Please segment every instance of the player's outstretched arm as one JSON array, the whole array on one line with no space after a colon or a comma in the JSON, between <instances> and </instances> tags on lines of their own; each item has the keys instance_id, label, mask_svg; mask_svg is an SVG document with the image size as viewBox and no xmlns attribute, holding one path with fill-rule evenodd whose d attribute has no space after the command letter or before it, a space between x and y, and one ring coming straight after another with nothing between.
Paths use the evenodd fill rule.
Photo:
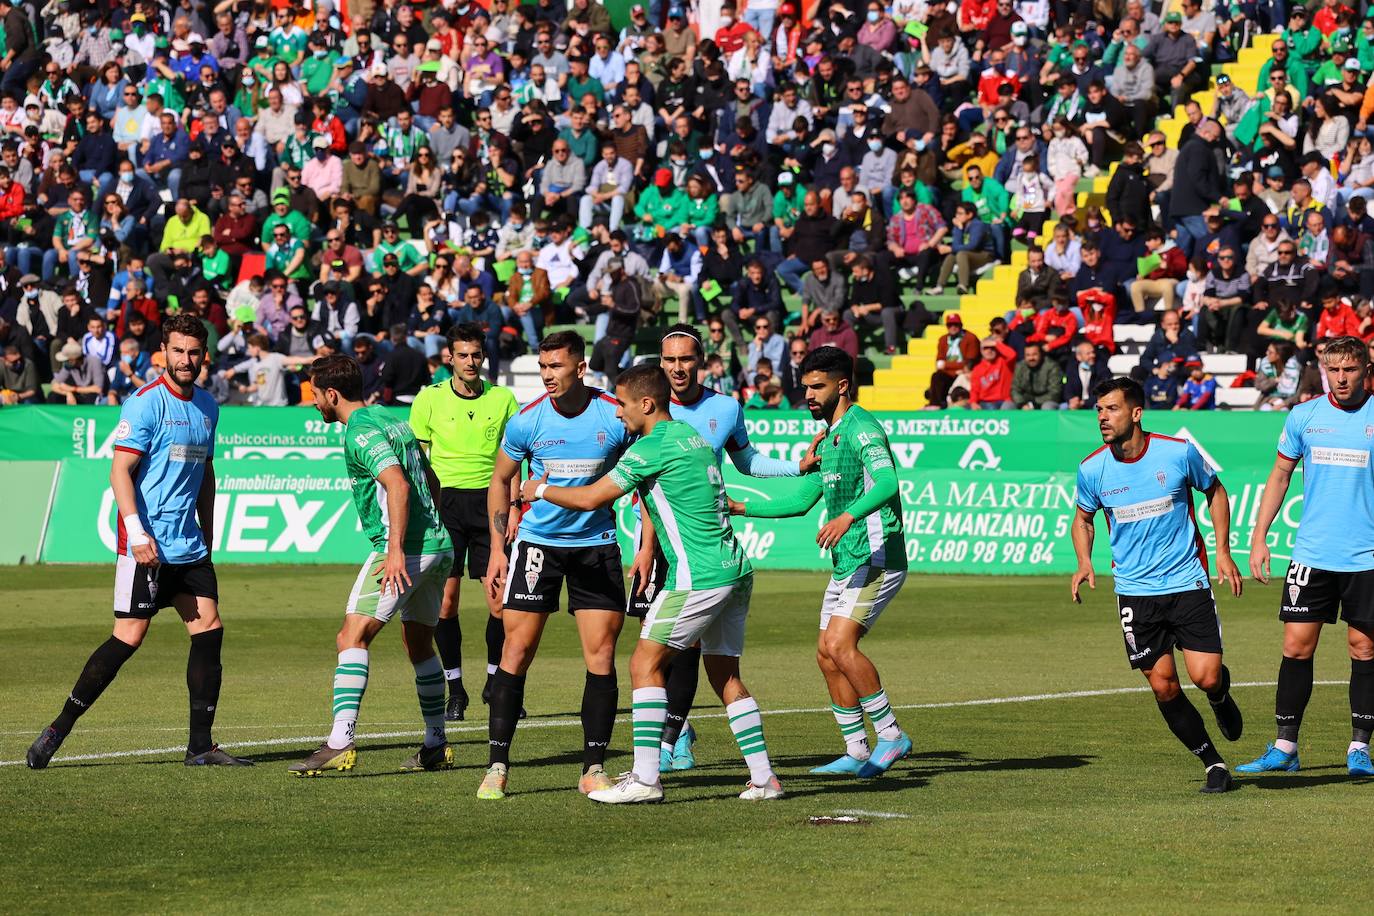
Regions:
<instances>
[{"instance_id":1,"label":"player's outstretched arm","mask_svg":"<svg viewBox=\"0 0 1374 916\"><path fill-rule=\"evenodd\" d=\"M611 474L604 475L591 484L577 487L561 487L548 484L548 473L539 479L527 478L521 486L521 496L527 503L542 499L564 508L579 511L590 511L610 505L627 491L611 479Z\"/></svg>"},{"instance_id":2,"label":"player's outstretched arm","mask_svg":"<svg viewBox=\"0 0 1374 916\"><path fill-rule=\"evenodd\" d=\"M766 501L742 503L729 500L730 514L762 518L779 518L806 515L820 499L822 494L821 482L817 476L812 475L802 478L800 485L791 496Z\"/></svg>"},{"instance_id":3,"label":"player's outstretched arm","mask_svg":"<svg viewBox=\"0 0 1374 916\"><path fill-rule=\"evenodd\" d=\"M410 485L399 464L394 464L379 472L376 479L382 486L386 495L388 530L388 545L380 579L382 594L401 594L412 584L406 568L404 545L409 513Z\"/></svg>"},{"instance_id":4,"label":"player's outstretched arm","mask_svg":"<svg viewBox=\"0 0 1374 916\"><path fill-rule=\"evenodd\" d=\"M1270 552L1267 542L1269 530L1284 501L1297 461L1279 453L1264 488L1258 514L1251 538L1249 567L1252 577L1262 584L1267 584L1270 577Z\"/></svg>"},{"instance_id":5,"label":"player's outstretched arm","mask_svg":"<svg viewBox=\"0 0 1374 916\"><path fill-rule=\"evenodd\" d=\"M1230 548L1230 510L1228 493L1218 477L1206 492L1209 515L1212 521L1216 543L1215 554L1219 580L1228 583L1234 596L1238 597L1242 594L1243 578L1232 558Z\"/></svg>"},{"instance_id":6,"label":"player's outstretched arm","mask_svg":"<svg viewBox=\"0 0 1374 916\"><path fill-rule=\"evenodd\" d=\"M216 489L216 478L212 459L207 459L200 489L197 494L196 509L198 522L207 550L206 558L211 559L213 551L214 533L214 516Z\"/></svg>"},{"instance_id":7,"label":"player's outstretched arm","mask_svg":"<svg viewBox=\"0 0 1374 916\"><path fill-rule=\"evenodd\" d=\"M133 558L142 566L155 566L159 561L158 547L152 536L144 531L138 512L135 486L133 478L134 471L142 457L140 453L116 448L112 462L110 482L119 515L123 522Z\"/></svg>"},{"instance_id":8,"label":"player's outstretched arm","mask_svg":"<svg viewBox=\"0 0 1374 916\"><path fill-rule=\"evenodd\" d=\"M490 527L493 543L505 543L512 513L514 509L512 495L520 474L520 464L502 449L498 452L487 496L488 523ZM489 596L493 598L503 594L508 562L505 551L494 549L489 552L488 570L485 579Z\"/></svg>"},{"instance_id":9,"label":"player's outstretched arm","mask_svg":"<svg viewBox=\"0 0 1374 916\"><path fill-rule=\"evenodd\" d=\"M1095 590L1095 575L1091 562L1091 554L1095 536L1093 517L1095 513L1089 513L1081 507L1076 507L1074 521L1070 528L1071 538L1077 560L1078 568L1071 578L1071 596L1075 603L1082 603L1080 592L1081 585L1086 582L1090 588Z\"/></svg>"}]
</instances>

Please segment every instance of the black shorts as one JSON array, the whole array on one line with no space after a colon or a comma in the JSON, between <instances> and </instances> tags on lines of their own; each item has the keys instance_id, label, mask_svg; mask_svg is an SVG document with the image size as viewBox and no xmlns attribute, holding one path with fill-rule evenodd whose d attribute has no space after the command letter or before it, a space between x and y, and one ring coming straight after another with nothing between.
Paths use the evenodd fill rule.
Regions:
<instances>
[{"instance_id":1,"label":"black shorts","mask_svg":"<svg viewBox=\"0 0 1374 916\"><path fill-rule=\"evenodd\" d=\"M1374 629L1374 570L1350 572L1332 572L1290 562L1283 586L1279 619L1285 622L1312 622L1334 624L1340 619L1361 629Z\"/></svg>"},{"instance_id":2,"label":"black shorts","mask_svg":"<svg viewBox=\"0 0 1374 916\"><path fill-rule=\"evenodd\" d=\"M1175 647L1192 651L1218 654L1222 652L1221 628L1214 597L1209 587L1170 594L1149 596L1117 596L1121 624L1127 657L1133 669L1149 671L1160 657L1170 654Z\"/></svg>"},{"instance_id":3,"label":"black shorts","mask_svg":"<svg viewBox=\"0 0 1374 916\"><path fill-rule=\"evenodd\" d=\"M130 556L121 556L117 559L114 595L114 615L118 618L152 619L161 608L172 606L176 597L182 595L205 597L218 601L217 579L213 564L208 558L185 564L162 563L153 567L141 566Z\"/></svg>"},{"instance_id":4,"label":"black shorts","mask_svg":"<svg viewBox=\"0 0 1374 916\"><path fill-rule=\"evenodd\" d=\"M660 545L656 543L654 559L649 583L642 594L638 594L640 582L638 573L632 577L628 598L627 615L636 618L644 618L658 593L663 590L666 583L668 564Z\"/></svg>"},{"instance_id":5,"label":"black shorts","mask_svg":"<svg viewBox=\"0 0 1374 916\"><path fill-rule=\"evenodd\" d=\"M554 614L559 608L559 599L565 577L567 581L570 614L585 609L619 610L626 607L626 598L619 546L613 543L582 547L563 547L532 543L517 539L510 555L503 607L515 610Z\"/></svg>"},{"instance_id":6,"label":"black shorts","mask_svg":"<svg viewBox=\"0 0 1374 916\"><path fill-rule=\"evenodd\" d=\"M491 545L486 489L463 489L443 488L441 492L440 518L448 531L454 547L454 562L450 570L450 578L461 578L465 555L467 559L468 578L476 580L486 577Z\"/></svg>"}]
</instances>

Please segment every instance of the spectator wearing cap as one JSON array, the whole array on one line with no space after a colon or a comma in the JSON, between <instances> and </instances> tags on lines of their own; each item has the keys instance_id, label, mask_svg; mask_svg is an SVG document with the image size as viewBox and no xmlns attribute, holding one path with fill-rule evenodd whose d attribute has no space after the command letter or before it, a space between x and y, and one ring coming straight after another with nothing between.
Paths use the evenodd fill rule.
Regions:
<instances>
[{"instance_id":1,"label":"spectator wearing cap","mask_svg":"<svg viewBox=\"0 0 1374 916\"><path fill-rule=\"evenodd\" d=\"M690 65L696 58L697 40L696 33L688 26L686 8L673 3L669 8L666 28L663 33L665 55L670 59L679 58Z\"/></svg>"},{"instance_id":2,"label":"spectator wearing cap","mask_svg":"<svg viewBox=\"0 0 1374 916\"><path fill-rule=\"evenodd\" d=\"M320 135L312 141L314 156L301 168L301 180L303 185L310 188L321 201L328 201L338 194L342 187L343 167L342 161L332 153L329 137Z\"/></svg>"},{"instance_id":3,"label":"spectator wearing cap","mask_svg":"<svg viewBox=\"0 0 1374 916\"><path fill-rule=\"evenodd\" d=\"M1311 24L1308 11L1304 6L1295 4L1289 13L1288 26L1283 32L1282 36L1288 45L1292 56L1296 57L1299 64L1310 74L1314 71L1319 62L1327 37Z\"/></svg>"},{"instance_id":4,"label":"spectator wearing cap","mask_svg":"<svg viewBox=\"0 0 1374 916\"><path fill-rule=\"evenodd\" d=\"M1155 228L1148 231L1145 236L1147 259L1155 259L1155 266L1130 284L1130 296L1132 304L1137 314L1146 311L1146 299L1161 299L1165 309L1173 309L1176 299L1178 282L1187 275L1188 261L1181 248L1165 236L1162 230ZM1198 242L1205 241L1206 234L1197 236Z\"/></svg>"},{"instance_id":5,"label":"spectator wearing cap","mask_svg":"<svg viewBox=\"0 0 1374 916\"><path fill-rule=\"evenodd\" d=\"M273 192L271 200L273 212L264 219L259 239L264 247L272 243L274 227L285 224L289 229L292 236L298 239L309 239L312 230L309 218L291 206L292 192L285 186Z\"/></svg>"},{"instance_id":6,"label":"spectator wearing cap","mask_svg":"<svg viewBox=\"0 0 1374 916\"><path fill-rule=\"evenodd\" d=\"M966 373L978 361L980 346L977 337L964 329L961 316L956 312L949 312L944 317L946 332L939 337L936 348L936 368L932 376L926 396L932 405L942 408L946 406L949 391L958 377Z\"/></svg>"},{"instance_id":7,"label":"spectator wearing cap","mask_svg":"<svg viewBox=\"0 0 1374 916\"><path fill-rule=\"evenodd\" d=\"M1232 81L1229 75L1223 73L1217 76L1215 98L1210 116L1223 125L1228 139L1235 141L1237 127L1252 103L1250 96Z\"/></svg>"},{"instance_id":8,"label":"spectator wearing cap","mask_svg":"<svg viewBox=\"0 0 1374 916\"><path fill-rule=\"evenodd\" d=\"M108 379L105 368L95 356L85 354L80 343L68 340L56 355L57 368L54 374L47 399L48 404L93 404L103 397L107 389Z\"/></svg>"},{"instance_id":9,"label":"spectator wearing cap","mask_svg":"<svg viewBox=\"0 0 1374 916\"><path fill-rule=\"evenodd\" d=\"M1200 62L1200 53L1196 40L1182 28L1183 18L1179 12L1171 12L1165 15L1163 29L1151 37L1145 48L1144 56L1153 66L1157 91L1171 96L1171 109L1203 86L1207 78L1207 64Z\"/></svg>"},{"instance_id":10,"label":"spectator wearing cap","mask_svg":"<svg viewBox=\"0 0 1374 916\"><path fill-rule=\"evenodd\" d=\"M685 193L673 184L671 169L661 168L654 173L654 183L640 193L634 212L638 225L636 236L641 246L657 247L653 243L686 221L687 201Z\"/></svg>"},{"instance_id":11,"label":"spectator wearing cap","mask_svg":"<svg viewBox=\"0 0 1374 916\"><path fill-rule=\"evenodd\" d=\"M371 117L384 124L402 112L409 112L404 91L391 77L385 65L375 65L372 70L368 82L368 88L361 112L364 117Z\"/></svg>"}]
</instances>

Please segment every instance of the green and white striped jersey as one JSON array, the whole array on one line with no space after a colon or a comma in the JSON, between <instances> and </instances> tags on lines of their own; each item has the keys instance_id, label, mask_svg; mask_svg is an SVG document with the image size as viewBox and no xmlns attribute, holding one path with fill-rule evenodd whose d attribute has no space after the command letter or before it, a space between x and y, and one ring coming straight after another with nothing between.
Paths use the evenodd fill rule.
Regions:
<instances>
[{"instance_id":1,"label":"green and white striped jersey","mask_svg":"<svg viewBox=\"0 0 1374 916\"><path fill-rule=\"evenodd\" d=\"M623 491L636 490L647 509L668 562L667 588L680 591L724 587L753 573L734 534L728 515L723 477L710 444L689 424L674 419L658 422L650 434L632 443L608 476Z\"/></svg>"},{"instance_id":2,"label":"green and white striped jersey","mask_svg":"<svg viewBox=\"0 0 1374 916\"><path fill-rule=\"evenodd\" d=\"M380 407L365 407L352 412L346 426L344 441L345 464L351 479L353 500L365 535L379 552L386 552L390 528L386 504L386 491L377 479L378 475L392 466L400 466L410 486L404 550L407 555L432 554L452 549L452 543L434 502L426 476L427 461L409 425L402 420L394 419Z\"/></svg>"}]
</instances>

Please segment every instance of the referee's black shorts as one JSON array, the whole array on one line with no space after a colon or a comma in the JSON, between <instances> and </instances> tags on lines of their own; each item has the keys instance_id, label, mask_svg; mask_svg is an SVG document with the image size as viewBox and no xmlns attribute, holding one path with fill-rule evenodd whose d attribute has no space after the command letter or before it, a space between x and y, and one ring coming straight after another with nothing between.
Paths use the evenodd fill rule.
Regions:
<instances>
[{"instance_id":1,"label":"referee's black shorts","mask_svg":"<svg viewBox=\"0 0 1374 916\"><path fill-rule=\"evenodd\" d=\"M454 546L454 562L450 571L450 578L461 578L465 555L469 578L475 580L486 577L491 546L491 539L487 508L487 489L466 489L442 488L440 512L442 521L449 533Z\"/></svg>"}]
</instances>

